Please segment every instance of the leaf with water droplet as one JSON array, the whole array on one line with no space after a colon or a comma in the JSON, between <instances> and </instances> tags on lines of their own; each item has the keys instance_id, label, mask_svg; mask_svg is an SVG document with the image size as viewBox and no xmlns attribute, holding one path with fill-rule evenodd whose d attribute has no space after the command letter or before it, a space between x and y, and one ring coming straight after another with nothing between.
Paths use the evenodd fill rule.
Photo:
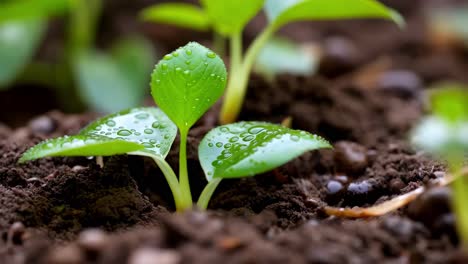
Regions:
<instances>
[{"instance_id":1,"label":"leaf with water droplet","mask_svg":"<svg viewBox=\"0 0 468 264\"><path fill-rule=\"evenodd\" d=\"M218 127L210 131L201 142L199 146L199 156L202 167L209 182L214 178L234 178L251 176L262 173L282 165L305 152L322 148L327 148L331 147L329 143L321 137L299 130L295 130L278 125L261 122L241 122ZM217 142L214 146L212 142Z\"/></svg>"},{"instance_id":2,"label":"leaf with water droplet","mask_svg":"<svg viewBox=\"0 0 468 264\"><path fill-rule=\"evenodd\" d=\"M195 42L191 42L185 46L180 48L176 51L178 56L170 56L166 55L164 60L157 64L153 73L151 86L153 98L157 104L181 130L187 130L222 96L226 83L226 70L223 61L214 53L205 47ZM211 75L220 76L219 78L205 78ZM189 65L185 61L190 61ZM199 100L203 98L207 100Z\"/></svg>"},{"instance_id":3,"label":"leaf with water droplet","mask_svg":"<svg viewBox=\"0 0 468 264\"><path fill-rule=\"evenodd\" d=\"M79 134L84 134L99 135L101 131L111 132L105 135L110 138L122 138L127 141L139 143L144 145L145 149L141 151L157 155L164 159L169 151L176 136L177 129L174 123L158 108L146 107L148 108L135 108L126 110L106 116L95 121L82 130Z\"/></svg>"},{"instance_id":4,"label":"leaf with water droplet","mask_svg":"<svg viewBox=\"0 0 468 264\"><path fill-rule=\"evenodd\" d=\"M400 26L404 25L404 21L401 15L397 12L374 0L329 0L325 1L309 0L266 0L264 8L268 19L273 26L277 28L289 23L304 20L331 20L357 18L380 18L392 20Z\"/></svg>"},{"instance_id":5,"label":"leaf with water droplet","mask_svg":"<svg viewBox=\"0 0 468 264\"><path fill-rule=\"evenodd\" d=\"M130 152L142 150L145 147L140 144L133 142L110 138L104 136L94 135L77 135L73 136L68 136L51 139L42 142L31 148L23 154L19 161L20 163L45 157L70 156L109 156L123 154Z\"/></svg>"}]
</instances>

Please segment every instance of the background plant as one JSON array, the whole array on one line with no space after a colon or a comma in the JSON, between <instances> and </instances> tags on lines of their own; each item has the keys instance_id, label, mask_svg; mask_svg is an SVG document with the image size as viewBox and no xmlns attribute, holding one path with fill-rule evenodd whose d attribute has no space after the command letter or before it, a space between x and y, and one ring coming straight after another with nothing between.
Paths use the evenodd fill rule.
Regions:
<instances>
[{"instance_id":1,"label":"background plant","mask_svg":"<svg viewBox=\"0 0 468 264\"><path fill-rule=\"evenodd\" d=\"M259 54L277 30L289 23L305 20L322 20L360 18L379 18L390 19L401 25L403 21L399 14L374 0L330 0L326 1L306 0L248 0L243 1L235 0L200 0L203 9L187 4L165 4L153 6L142 12L143 19L168 23L200 30L211 27L220 37L229 39L230 49L230 77L219 121L224 124L235 121L240 111L247 88L249 76L255 61ZM242 31L247 24L263 7L268 19L268 24L253 42L246 50L244 55L242 44ZM221 43L218 47L223 46L222 42L215 39L215 43Z\"/></svg>"},{"instance_id":2,"label":"background plant","mask_svg":"<svg viewBox=\"0 0 468 264\"><path fill-rule=\"evenodd\" d=\"M411 137L411 140L415 146L424 150L442 159L447 161L449 172L456 178L453 184L454 196L453 205L457 218L458 231L466 247L468 240L468 207L466 201L468 201L468 181L465 177L460 177L463 164L468 153L468 87L458 84L451 83L441 85L429 92L429 102L432 114L424 118L414 130Z\"/></svg>"},{"instance_id":3,"label":"background plant","mask_svg":"<svg viewBox=\"0 0 468 264\"><path fill-rule=\"evenodd\" d=\"M112 112L140 104L145 95L148 77L154 58L153 50L150 44L141 36L129 36L115 41L107 52L98 51L95 47L95 40L98 23L103 6L102 0L19 0L0 3L0 90L9 88L13 83L20 83L37 84L54 89L65 109L70 110L82 110L84 106L103 112ZM67 34L64 47L58 57L56 62L32 61L34 55L45 36L49 17L66 15ZM114 100L103 100L109 94L113 94Z\"/></svg>"},{"instance_id":4,"label":"background plant","mask_svg":"<svg viewBox=\"0 0 468 264\"><path fill-rule=\"evenodd\" d=\"M138 155L152 158L162 171L172 192L177 210L182 210L192 207L193 201L190 188L186 152L187 138L189 130L195 123L221 96L225 87L227 73L223 62L215 53L197 43L191 43L167 55L156 65L151 82L153 97L160 108L136 108L123 111L104 117L90 124L77 135L58 138L45 141L28 150L18 162L23 162L49 156L108 156L120 154ZM197 203L200 208L206 208L213 193L222 179L252 176L267 171L283 164L307 151L330 147L329 143L321 138L303 131L294 130L278 125L261 122L240 122L215 128L206 135L199 145L199 158L208 183L202 192ZM177 134L177 128L180 134L179 157L179 175L177 176L165 159Z\"/></svg>"}]
</instances>

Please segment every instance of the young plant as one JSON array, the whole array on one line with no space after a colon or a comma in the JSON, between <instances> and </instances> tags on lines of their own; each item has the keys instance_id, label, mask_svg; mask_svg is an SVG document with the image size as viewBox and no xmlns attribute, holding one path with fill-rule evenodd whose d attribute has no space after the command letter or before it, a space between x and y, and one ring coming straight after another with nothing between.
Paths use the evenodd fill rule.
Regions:
<instances>
[{"instance_id":1,"label":"young plant","mask_svg":"<svg viewBox=\"0 0 468 264\"><path fill-rule=\"evenodd\" d=\"M466 247L468 242L468 208L466 202L468 199L468 181L465 177L461 177L462 167L468 153L468 88L457 84L445 84L439 88L431 91L429 100L432 111L432 115L425 117L414 130L412 134L411 140L414 145L438 157L447 161L449 171L455 179L453 184L454 194L453 208L457 216L458 231Z\"/></svg>"},{"instance_id":2,"label":"young plant","mask_svg":"<svg viewBox=\"0 0 468 264\"><path fill-rule=\"evenodd\" d=\"M206 29L210 26L218 34L230 40L230 77L219 121L223 124L230 123L236 120L242 106L248 83L249 76L255 61L260 52L277 30L289 23L305 20L322 20L360 18L378 18L389 19L401 25L403 24L403 19L398 13L375 0L330 0L324 1L307 0L200 0L204 9L200 9L192 5L176 4L165 4L153 6L143 11L143 18L152 21L163 22L196 29ZM264 29L243 54L242 39L242 31L249 21L264 7L268 20L268 25Z\"/></svg>"},{"instance_id":3,"label":"young plant","mask_svg":"<svg viewBox=\"0 0 468 264\"><path fill-rule=\"evenodd\" d=\"M193 207L193 203L188 176L186 152L187 138L189 130L195 123L222 95L226 84L226 70L223 62L215 53L197 43L190 43L167 55L156 65L151 81L152 95L160 109L151 107L130 109L106 116L88 125L77 135L47 140L35 146L24 153L19 162L23 162L40 158L54 156L108 156L123 154L146 156L152 158L162 171L172 192L177 211ZM283 164L307 151L331 147L326 140L303 131L294 130L278 125L261 122L240 122L214 128L201 141L198 151L200 161L208 183L202 192L197 203L200 208L205 209L214 191L222 179L246 177L265 172ZM177 134L178 129L180 134L179 157L179 172L177 176L165 159Z\"/></svg>"}]
</instances>

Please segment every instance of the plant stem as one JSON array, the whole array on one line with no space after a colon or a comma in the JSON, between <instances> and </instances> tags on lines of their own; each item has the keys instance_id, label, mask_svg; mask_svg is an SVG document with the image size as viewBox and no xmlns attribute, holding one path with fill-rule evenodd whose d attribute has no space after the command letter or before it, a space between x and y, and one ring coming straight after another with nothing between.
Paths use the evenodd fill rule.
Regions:
<instances>
[{"instance_id":1,"label":"plant stem","mask_svg":"<svg viewBox=\"0 0 468 264\"><path fill-rule=\"evenodd\" d=\"M468 194L466 191L468 187L468 183L467 179L465 175L461 175L462 171L464 153L452 153L452 154L449 158L449 165L451 173L455 179L453 183L454 198L452 202L454 212L455 210L456 218L457 230L464 248L468 250L468 208L466 202L468 199Z\"/></svg>"},{"instance_id":2,"label":"plant stem","mask_svg":"<svg viewBox=\"0 0 468 264\"><path fill-rule=\"evenodd\" d=\"M190 187L187 168L187 160L186 149L187 141L188 129L184 129L186 130L180 130L180 137L179 160L179 181L181 193L184 200L184 203L188 203L192 206L192 200Z\"/></svg>"},{"instance_id":3,"label":"plant stem","mask_svg":"<svg viewBox=\"0 0 468 264\"><path fill-rule=\"evenodd\" d=\"M230 76L225 96L223 105L221 110L220 121L221 124L226 124L234 122L237 118L240 112L243 102L248 84L248 82L253 65L259 53L275 32L277 28L274 24L271 24L256 38L247 51L243 61L237 59L238 54L241 54L242 50L239 52L237 49L238 42L241 42L240 35L231 37L231 60L239 64L234 64L231 62ZM239 36L239 40L235 39Z\"/></svg>"},{"instance_id":4,"label":"plant stem","mask_svg":"<svg viewBox=\"0 0 468 264\"><path fill-rule=\"evenodd\" d=\"M214 192L221 181L223 179L217 178L215 179L214 179L209 182L208 183L203 190L198 200L197 205L200 209L207 209L208 204Z\"/></svg>"},{"instance_id":5,"label":"plant stem","mask_svg":"<svg viewBox=\"0 0 468 264\"><path fill-rule=\"evenodd\" d=\"M225 56L225 51L226 53L225 47L226 43L225 42L225 38L220 34L215 31L213 31L213 48L214 50L221 58Z\"/></svg>"},{"instance_id":6,"label":"plant stem","mask_svg":"<svg viewBox=\"0 0 468 264\"><path fill-rule=\"evenodd\" d=\"M182 196L178 180L176 175L170 166L166 161L155 155L145 152L140 152L132 152L128 154L133 155L144 156L152 158L157 165L161 170L169 186L174 199L175 205L177 211L181 211L191 206L191 204L186 204Z\"/></svg>"}]
</instances>

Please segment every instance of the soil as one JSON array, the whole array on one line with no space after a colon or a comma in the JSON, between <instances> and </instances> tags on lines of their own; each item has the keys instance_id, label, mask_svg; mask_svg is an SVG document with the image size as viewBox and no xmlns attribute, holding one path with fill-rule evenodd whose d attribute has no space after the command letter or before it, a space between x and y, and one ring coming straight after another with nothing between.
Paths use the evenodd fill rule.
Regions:
<instances>
[{"instance_id":1,"label":"soil","mask_svg":"<svg viewBox=\"0 0 468 264\"><path fill-rule=\"evenodd\" d=\"M271 82L253 74L240 119L279 122L288 117L292 117L292 127L316 133L330 140L335 149L310 152L270 172L250 178L223 181L215 193L206 213L196 209L183 213L175 213L170 191L161 173L152 161L140 157L118 156L105 158L105 167L99 167L93 158L48 158L20 165L16 162L26 149L47 138L75 133L97 116L93 114L72 115L54 111L32 118L29 122L17 128L11 128L11 120L0 120L0 263L40 263L63 264L88 263L128 263L132 264L173 263L467 263L468 259L460 250L455 228L455 218L450 208L451 190L445 187L431 188L410 205L388 215L366 219L345 219L327 216L323 210L326 205L345 207L372 206L425 185L444 174L445 165L411 148L406 140L409 130L424 113L424 88L444 79L467 81L468 62L467 51L457 46L434 46L419 7L420 1L386 1L392 3L408 17L408 31L400 31L388 23L372 21L337 23L307 23L284 30L287 34L303 41L320 40L325 52L318 74L313 77L282 75ZM217 105L191 130L188 141L188 163L193 195L197 197L206 183L196 153L201 138L216 125ZM175 169L178 165L178 138L167 159ZM256 22L251 27L255 33Z\"/></svg>"}]
</instances>

